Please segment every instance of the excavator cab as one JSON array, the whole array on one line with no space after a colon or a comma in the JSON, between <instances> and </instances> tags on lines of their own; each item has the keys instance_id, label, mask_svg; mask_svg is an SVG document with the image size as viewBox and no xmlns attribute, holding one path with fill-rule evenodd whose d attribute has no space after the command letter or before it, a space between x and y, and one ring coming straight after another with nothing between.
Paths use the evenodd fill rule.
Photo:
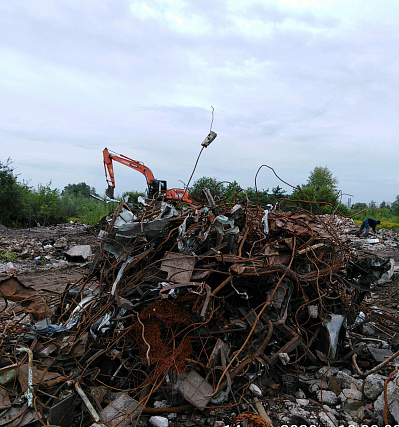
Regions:
<instances>
[{"instance_id":1,"label":"excavator cab","mask_svg":"<svg viewBox=\"0 0 399 427\"><path fill-rule=\"evenodd\" d=\"M163 180L158 180L154 179L149 182L148 187L148 198L150 199L157 198L161 196L166 196L167 186L167 182Z\"/></svg>"}]
</instances>

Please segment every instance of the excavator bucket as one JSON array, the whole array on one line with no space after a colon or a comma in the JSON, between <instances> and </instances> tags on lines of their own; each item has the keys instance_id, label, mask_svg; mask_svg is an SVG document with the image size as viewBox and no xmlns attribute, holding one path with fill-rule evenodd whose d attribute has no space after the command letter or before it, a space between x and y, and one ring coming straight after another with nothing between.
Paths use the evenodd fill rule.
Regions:
<instances>
[{"instance_id":1,"label":"excavator bucket","mask_svg":"<svg viewBox=\"0 0 399 427\"><path fill-rule=\"evenodd\" d=\"M110 186L109 185L105 192L106 196L111 199L114 199L114 187Z\"/></svg>"}]
</instances>

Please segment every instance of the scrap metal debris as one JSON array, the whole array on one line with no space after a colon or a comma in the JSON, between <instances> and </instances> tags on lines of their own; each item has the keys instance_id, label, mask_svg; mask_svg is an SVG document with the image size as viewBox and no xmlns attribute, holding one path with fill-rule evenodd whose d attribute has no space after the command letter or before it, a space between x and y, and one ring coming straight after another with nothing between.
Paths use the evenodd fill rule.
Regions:
<instances>
[{"instance_id":1,"label":"scrap metal debris","mask_svg":"<svg viewBox=\"0 0 399 427\"><path fill-rule=\"evenodd\" d=\"M231 205L222 200L217 201L207 192L207 203L199 207L180 207L162 202L154 202L133 211L124 203L120 204L100 234L101 244L87 275L67 286L61 298L51 309L13 275L0 283L0 295L7 303L0 314L2 344L0 351L0 419L18 427L31 423L91 426L163 425L232 425L266 426L297 422L330 425L395 416L393 397L390 410L378 412L367 406L368 395L379 396L391 379L386 376L399 353L391 350L399 323L398 316L366 303L374 283L393 270L393 260L364 261L339 235L334 216L315 216L305 212L284 212L248 204ZM363 383L375 372L382 377L378 385L366 388ZM373 337L365 335L365 328L372 325L379 333ZM345 411L338 412L330 407L341 402ZM77 254L86 259L90 252L85 249ZM290 417L280 408L284 405L291 410Z\"/></svg>"}]
</instances>

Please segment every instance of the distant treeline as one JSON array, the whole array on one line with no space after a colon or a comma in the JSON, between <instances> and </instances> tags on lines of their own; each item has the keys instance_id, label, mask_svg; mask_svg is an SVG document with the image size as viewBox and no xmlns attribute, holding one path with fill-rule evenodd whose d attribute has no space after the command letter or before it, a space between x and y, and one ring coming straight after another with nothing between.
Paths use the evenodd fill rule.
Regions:
<instances>
[{"instance_id":1,"label":"distant treeline","mask_svg":"<svg viewBox=\"0 0 399 427\"><path fill-rule=\"evenodd\" d=\"M338 180L327 167L317 166L310 174L306 183L292 187L292 192L288 193L279 186L271 189L263 189L252 187L244 189L235 181L229 183L221 182L214 177L204 177L197 179L189 189L190 198L200 201L203 197L202 190L206 186L216 200L222 199L229 203L246 203L259 205L264 207L271 206L284 211L302 209L317 214L335 213L347 216L351 216L358 213L354 218L360 221L365 218L370 217L381 220L385 224L391 224L394 229L399 223L399 195L390 207L384 201L378 207L373 201L369 204L363 203L357 203L349 208L341 203L341 193L338 189ZM94 195L99 197L95 189L84 182L73 184L69 184L62 190L51 188L51 182L45 185L40 184L36 189L18 180L10 159L4 162L0 162L0 223L8 227L29 227L67 222L72 220L94 225L102 218L115 210L117 203L107 203L89 196ZM122 194L121 198L129 203L136 204L139 196L145 194L135 191Z\"/></svg>"}]
</instances>

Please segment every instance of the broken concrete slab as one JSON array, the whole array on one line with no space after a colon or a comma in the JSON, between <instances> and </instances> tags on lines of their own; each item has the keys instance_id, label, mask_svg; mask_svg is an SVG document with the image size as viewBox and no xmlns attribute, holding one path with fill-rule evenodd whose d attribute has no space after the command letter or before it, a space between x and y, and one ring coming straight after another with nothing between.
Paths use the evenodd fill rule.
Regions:
<instances>
[{"instance_id":1,"label":"broken concrete slab","mask_svg":"<svg viewBox=\"0 0 399 427\"><path fill-rule=\"evenodd\" d=\"M191 371L178 377L178 381L175 387L181 393L183 397L195 406L203 410L212 397L214 391L212 385L207 382L204 378L195 371L191 369Z\"/></svg>"},{"instance_id":2,"label":"broken concrete slab","mask_svg":"<svg viewBox=\"0 0 399 427\"><path fill-rule=\"evenodd\" d=\"M365 381L364 388L364 394L366 398L372 401L375 401L382 392L383 391L384 383L386 379L386 377L378 374L374 374L368 376Z\"/></svg>"},{"instance_id":3,"label":"broken concrete slab","mask_svg":"<svg viewBox=\"0 0 399 427\"><path fill-rule=\"evenodd\" d=\"M125 393L121 393L116 399L103 409L99 415L100 417L100 421L104 423L108 426L119 427L125 427L132 423L135 418L139 415L143 407L134 399L129 396Z\"/></svg>"},{"instance_id":4,"label":"broken concrete slab","mask_svg":"<svg viewBox=\"0 0 399 427\"><path fill-rule=\"evenodd\" d=\"M394 418L396 423L399 423L399 382L397 378L387 384L387 392L388 408L389 412ZM375 402L374 407L375 411L379 412L381 415L384 411L385 405L385 396L383 391Z\"/></svg>"}]
</instances>

